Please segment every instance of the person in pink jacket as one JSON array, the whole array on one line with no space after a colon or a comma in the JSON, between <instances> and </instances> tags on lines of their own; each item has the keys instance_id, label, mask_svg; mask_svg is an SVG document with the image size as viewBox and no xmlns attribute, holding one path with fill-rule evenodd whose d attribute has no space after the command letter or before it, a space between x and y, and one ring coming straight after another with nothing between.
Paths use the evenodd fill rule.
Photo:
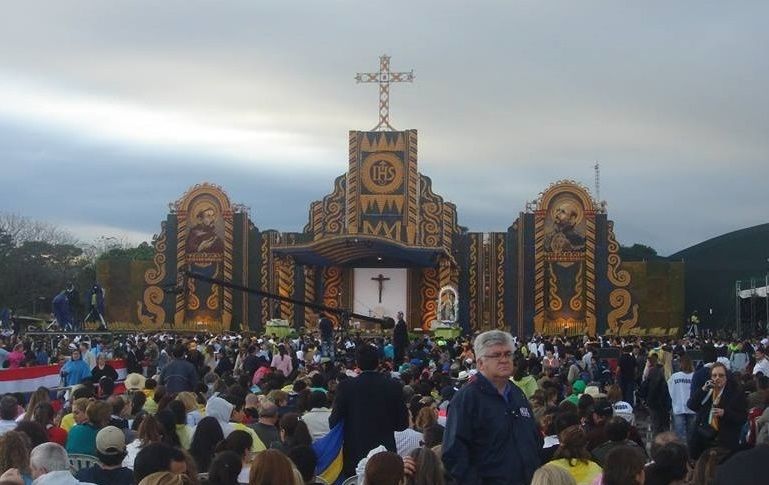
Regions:
<instances>
[{"instance_id":1,"label":"person in pink jacket","mask_svg":"<svg viewBox=\"0 0 769 485\"><path fill-rule=\"evenodd\" d=\"M288 377L291 373L293 369L292 360L285 347L282 343L278 347L278 353L274 355L271 364L275 369L283 372L284 376Z\"/></svg>"}]
</instances>

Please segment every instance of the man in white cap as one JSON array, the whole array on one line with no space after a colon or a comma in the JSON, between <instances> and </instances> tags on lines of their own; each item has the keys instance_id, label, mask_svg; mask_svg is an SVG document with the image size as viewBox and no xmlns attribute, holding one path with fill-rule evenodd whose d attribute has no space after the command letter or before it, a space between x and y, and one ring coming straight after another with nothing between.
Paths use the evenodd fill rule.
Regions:
<instances>
[{"instance_id":1,"label":"man in white cap","mask_svg":"<svg viewBox=\"0 0 769 485\"><path fill-rule=\"evenodd\" d=\"M115 426L106 426L99 431L96 436L96 456L99 460L98 464L88 468L82 469L75 475L78 480L86 482L91 482L97 485L130 485L134 484L133 471L121 465L127 454L124 433Z\"/></svg>"}]
</instances>

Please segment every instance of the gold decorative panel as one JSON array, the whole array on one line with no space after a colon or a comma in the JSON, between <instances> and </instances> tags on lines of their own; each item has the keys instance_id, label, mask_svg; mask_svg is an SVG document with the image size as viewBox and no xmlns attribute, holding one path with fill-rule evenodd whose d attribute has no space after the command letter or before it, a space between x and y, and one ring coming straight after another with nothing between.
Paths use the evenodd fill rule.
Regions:
<instances>
[{"instance_id":1,"label":"gold decorative panel","mask_svg":"<svg viewBox=\"0 0 769 485\"><path fill-rule=\"evenodd\" d=\"M534 248L534 328L536 332L550 334L595 334L597 326L596 317L596 276L595 272L596 236L595 218L597 206L584 187L572 181L562 181L550 186L539 200L534 215L535 221Z\"/></svg>"}]
</instances>

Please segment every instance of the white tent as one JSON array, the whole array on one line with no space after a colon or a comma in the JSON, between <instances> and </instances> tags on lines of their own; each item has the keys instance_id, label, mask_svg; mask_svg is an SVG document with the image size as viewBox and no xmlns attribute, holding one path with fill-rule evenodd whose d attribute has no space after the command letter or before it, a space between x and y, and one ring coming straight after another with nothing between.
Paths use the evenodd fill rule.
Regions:
<instances>
[{"instance_id":1,"label":"white tent","mask_svg":"<svg viewBox=\"0 0 769 485\"><path fill-rule=\"evenodd\" d=\"M767 297L767 293L769 289L769 286L759 287L760 288L742 290L738 292L739 298L744 299L748 299L754 296L756 297L763 298Z\"/></svg>"}]
</instances>

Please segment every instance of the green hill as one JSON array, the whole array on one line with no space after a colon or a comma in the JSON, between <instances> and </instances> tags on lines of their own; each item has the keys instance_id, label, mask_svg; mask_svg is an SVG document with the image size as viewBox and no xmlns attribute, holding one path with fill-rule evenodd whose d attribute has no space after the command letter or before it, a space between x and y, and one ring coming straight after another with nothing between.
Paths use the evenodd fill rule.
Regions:
<instances>
[{"instance_id":1,"label":"green hill","mask_svg":"<svg viewBox=\"0 0 769 485\"><path fill-rule=\"evenodd\" d=\"M668 256L669 261L685 261L685 315L690 316L696 309L702 322L716 327L723 326L733 326L735 322L735 281L756 278L756 286L763 286L764 276L769 270L769 224L763 224L728 233L705 241Z\"/></svg>"}]
</instances>

